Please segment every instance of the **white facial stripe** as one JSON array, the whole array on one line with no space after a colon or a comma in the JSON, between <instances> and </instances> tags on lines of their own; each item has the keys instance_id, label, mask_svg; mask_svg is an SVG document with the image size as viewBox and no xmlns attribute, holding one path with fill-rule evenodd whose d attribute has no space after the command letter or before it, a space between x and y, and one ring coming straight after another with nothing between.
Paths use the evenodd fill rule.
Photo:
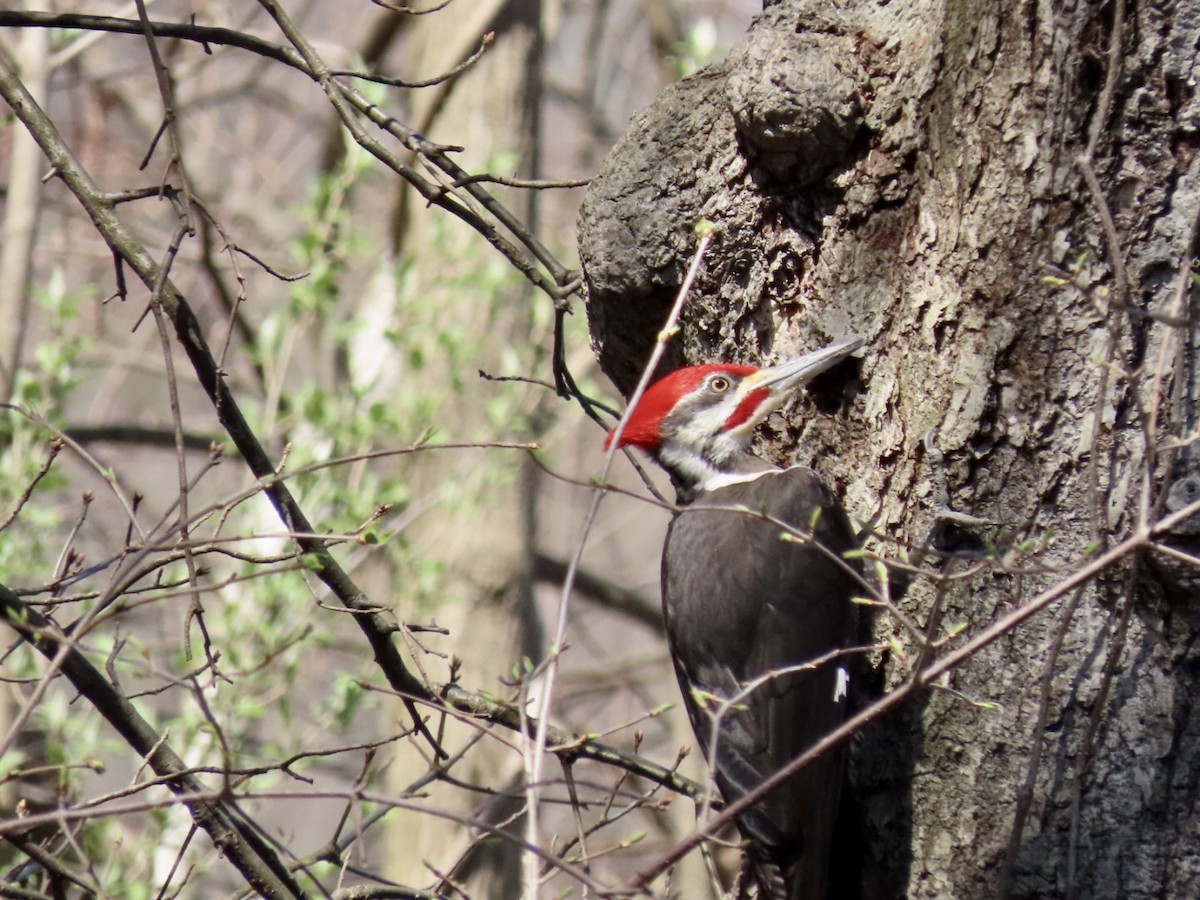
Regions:
<instances>
[{"instance_id":1,"label":"white facial stripe","mask_svg":"<svg viewBox=\"0 0 1200 900\"><path fill-rule=\"evenodd\" d=\"M734 407L727 402L723 402L707 409L696 415L687 422L686 426L680 429L678 433L680 439L687 443L695 445L702 445L710 435L721 433L725 422L731 414Z\"/></svg>"},{"instance_id":2,"label":"white facial stripe","mask_svg":"<svg viewBox=\"0 0 1200 900\"><path fill-rule=\"evenodd\" d=\"M676 425L673 438L681 443L695 447L704 447L714 436L736 439L738 448L741 449L759 423L778 407L782 399L779 395L771 394L764 398L745 421L729 429L725 429L725 424L736 411L746 395L753 393L756 387L731 394L720 402L697 411L687 410L682 423ZM688 407L701 405L699 403L689 403Z\"/></svg>"},{"instance_id":3,"label":"white facial stripe","mask_svg":"<svg viewBox=\"0 0 1200 900\"><path fill-rule=\"evenodd\" d=\"M707 490L706 485L721 474L718 470L708 463L704 457L674 443L668 443L660 452L660 462L670 470L681 476L701 490Z\"/></svg>"},{"instance_id":4,"label":"white facial stripe","mask_svg":"<svg viewBox=\"0 0 1200 900\"><path fill-rule=\"evenodd\" d=\"M716 399L708 391L707 382L667 417L663 424L664 440L658 452L658 458L662 464L699 490L704 491L752 480L758 475L734 474L722 470L740 453L746 451L757 425L779 405L781 398L772 393L763 399L746 420L728 430L725 425L748 395L761 388L743 384L743 389Z\"/></svg>"},{"instance_id":5,"label":"white facial stripe","mask_svg":"<svg viewBox=\"0 0 1200 900\"><path fill-rule=\"evenodd\" d=\"M753 472L737 473L726 472L719 470L702 457L684 452L673 455L667 447L660 457L665 465L682 475L701 492L707 492L731 485L751 482L764 475L779 471L774 469Z\"/></svg>"}]
</instances>

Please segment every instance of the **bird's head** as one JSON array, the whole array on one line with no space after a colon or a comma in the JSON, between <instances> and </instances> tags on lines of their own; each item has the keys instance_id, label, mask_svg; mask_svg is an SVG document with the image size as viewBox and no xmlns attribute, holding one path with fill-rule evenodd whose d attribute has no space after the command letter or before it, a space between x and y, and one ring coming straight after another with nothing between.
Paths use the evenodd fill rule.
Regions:
<instances>
[{"instance_id":1,"label":"bird's head","mask_svg":"<svg viewBox=\"0 0 1200 900\"><path fill-rule=\"evenodd\" d=\"M677 370L651 385L637 402L618 438L614 428L605 439L606 450L616 438L619 447L634 446L652 454L670 474L681 492L708 491L742 475L754 429L783 402L784 397L862 346L862 339L848 339L772 367L726 364L703 364Z\"/></svg>"}]
</instances>

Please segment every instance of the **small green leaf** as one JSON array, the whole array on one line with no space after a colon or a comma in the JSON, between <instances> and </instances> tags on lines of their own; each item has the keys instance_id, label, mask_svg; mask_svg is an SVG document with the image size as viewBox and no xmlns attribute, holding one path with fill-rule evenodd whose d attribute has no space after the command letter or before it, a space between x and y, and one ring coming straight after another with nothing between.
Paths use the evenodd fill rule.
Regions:
<instances>
[{"instance_id":1,"label":"small green leaf","mask_svg":"<svg viewBox=\"0 0 1200 900\"><path fill-rule=\"evenodd\" d=\"M964 632L968 626L966 622L951 622L946 624L945 629L946 635L951 638L956 637Z\"/></svg>"}]
</instances>

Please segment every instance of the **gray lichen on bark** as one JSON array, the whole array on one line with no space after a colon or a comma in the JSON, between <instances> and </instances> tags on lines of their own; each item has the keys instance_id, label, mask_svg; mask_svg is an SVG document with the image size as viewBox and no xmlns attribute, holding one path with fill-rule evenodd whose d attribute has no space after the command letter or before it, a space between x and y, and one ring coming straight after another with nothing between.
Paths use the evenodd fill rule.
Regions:
<instances>
[{"instance_id":1,"label":"gray lichen on bark","mask_svg":"<svg viewBox=\"0 0 1200 900\"><path fill-rule=\"evenodd\" d=\"M590 184L580 217L579 248L585 275L590 326L602 367L623 391L633 387L695 247L694 225L706 218L720 230L693 299L683 313L683 339L671 346L661 372L698 359L757 359L776 350L840 335L851 329L844 317L824 323L820 299L805 295L800 284L817 259L826 218L836 207L848 184L837 183L867 149L863 136L871 121L863 98L876 92L863 60L877 67L887 58L849 24L834 25L822 18L819 32L798 28L795 11L779 6L766 11L725 64L712 66L665 89L653 105L635 117ZM780 344L775 333L782 323L789 336ZM797 179L812 190L795 191Z\"/></svg>"},{"instance_id":2,"label":"gray lichen on bark","mask_svg":"<svg viewBox=\"0 0 1200 900\"><path fill-rule=\"evenodd\" d=\"M858 60L862 38L830 26L823 30L781 27L785 9L778 7L766 14L729 57L725 93L728 106L748 155L775 177L798 188L813 185L837 170L846 169L855 156L854 142L863 124L864 88L870 83L868 74Z\"/></svg>"}]
</instances>

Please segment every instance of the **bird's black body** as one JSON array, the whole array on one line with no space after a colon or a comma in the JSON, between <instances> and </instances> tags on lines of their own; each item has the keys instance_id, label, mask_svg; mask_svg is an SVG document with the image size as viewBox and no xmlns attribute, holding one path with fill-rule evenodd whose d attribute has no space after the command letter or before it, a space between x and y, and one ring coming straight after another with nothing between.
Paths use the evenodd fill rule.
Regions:
<instances>
[{"instance_id":1,"label":"bird's black body","mask_svg":"<svg viewBox=\"0 0 1200 900\"><path fill-rule=\"evenodd\" d=\"M769 470L750 481L699 493L672 521L663 554L663 602L672 655L691 721L726 802L739 799L839 725L846 718L845 673L851 662L845 656L830 659L831 651L853 645L857 620L851 599L860 589L844 554L856 546L853 531L838 501L809 468ZM760 882L771 900L822 900L843 772L843 754L837 751L821 756L739 820ZM783 529L756 512L812 536L812 544L782 540ZM781 674L747 691L748 686L765 675L823 659L814 669Z\"/></svg>"},{"instance_id":2,"label":"bird's black body","mask_svg":"<svg viewBox=\"0 0 1200 900\"><path fill-rule=\"evenodd\" d=\"M851 523L833 493L806 467L779 469L747 452L755 428L794 389L855 351L862 343L852 338L772 368L727 364L700 365L678 370L650 387L607 443L644 448L670 473L681 507L670 527L662 557L663 606L672 657L691 721L725 801L733 802L749 793L840 725L846 717L849 659L841 652L853 644L858 624L854 598L862 591L857 562L844 557L857 546ZM842 779L843 751L825 753L738 818L762 900L827 900L828 867Z\"/></svg>"}]
</instances>

